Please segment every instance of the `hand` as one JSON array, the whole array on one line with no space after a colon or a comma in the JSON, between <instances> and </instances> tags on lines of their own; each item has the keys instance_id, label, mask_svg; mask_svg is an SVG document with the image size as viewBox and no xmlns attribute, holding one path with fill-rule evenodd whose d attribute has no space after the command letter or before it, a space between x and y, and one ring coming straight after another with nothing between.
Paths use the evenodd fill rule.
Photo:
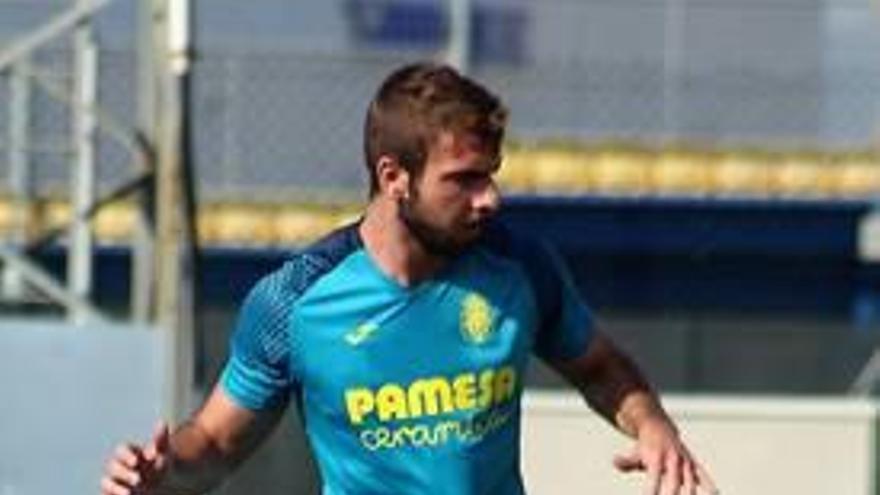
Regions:
<instances>
[{"instance_id":1,"label":"hand","mask_svg":"<svg viewBox=\"0 0 880 495\"><path fill-rule=\"evenodd\" d=\"M617 456L613 462L621 472L643 471L647 473L646 495L695 495L699 493L710 495L716 495L720 493L709 475L681 441L676 430L666 419L649 420L639 429L635 449L630 454Z\"/></svg>"},{"instance_id":2,"label":"hand","mask_svg":"<svg viewBox=\"0 0 880 495\"><path fill-rule=\"evenodd\" d=\"M117 447L112 457L106 465L104 475L101 481L101 495L146 495L152 493L167 471L170 460L169 449L170 430L166 423L160 422L156 427L149 443L143 446L131 444L122 444Z\"/></svg>"}]
</instances>

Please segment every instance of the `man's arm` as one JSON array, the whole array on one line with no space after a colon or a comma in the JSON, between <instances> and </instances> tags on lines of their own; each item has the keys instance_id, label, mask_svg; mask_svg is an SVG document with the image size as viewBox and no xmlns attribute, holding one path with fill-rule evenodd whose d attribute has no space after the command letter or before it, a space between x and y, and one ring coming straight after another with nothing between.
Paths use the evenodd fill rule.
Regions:
<instances>
[{"instance_id":1,"label":"man's arm","mask_svg":"<svg viewBox=\"0 0 880 495\"><path fill-rule=\"evenodd\" d=\"M160 427L146 445L123 444L118 447L107 465L101 485L103 495L156 494L199 494L211 489L253 452L275 427L284 411L283 406L264 411L252 411L238 405L230 399L220 386L216 386L202 408L170 435L165 426Z\"/></svg>"},{"instance_id":2,"label":"man's arm","mask_svg":"<svg viewBox=\"0 0 880 495\"><path fill-rule=\"evenodd\" d=\"M635 438L639 427L647 418L672 423L660 405L652 388L632 360L618 349L604 333L596 332L585 352L576 358L566 361L556 360L548 363L570 383L577 388L593 409L626 434Z\"/></svg>"},{"instance_id":3,"label":"man's arm","mask_svg":"<svg viewBox=\"0 0 880 495\"><path fill-rule=\"evenodd\" d=\"M673 422L663 408L656 394L632 360L600 332L596 332L586 350L579 356L570 360L555 360L548 363L578 389L591 407L622 431L637 440L634 452L615 458L615 465L623 471L643 470L648 473L649 494L694 494L699 486L707 493L718 493L707 472L696 460L683 443Z\"/></svg>"}]
</instances>

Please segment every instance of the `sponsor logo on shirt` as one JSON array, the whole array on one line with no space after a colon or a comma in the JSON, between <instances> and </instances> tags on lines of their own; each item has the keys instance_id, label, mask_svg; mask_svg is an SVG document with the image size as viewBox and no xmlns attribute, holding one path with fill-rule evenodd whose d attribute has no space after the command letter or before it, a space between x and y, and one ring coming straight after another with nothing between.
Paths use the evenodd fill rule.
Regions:
<instances>
[{"instance_id":1,"label":"sponsor logo on shirt","mask_svg":"<svg viewBox=\"0 0 880 495\"><path fill-rule=\"evenodd\" d=\"M409 383L386 383L376 388L362 387L349 388L345 392L345 406L350 425L359 431L359 438L363 446L371 450L386 448L436 446L456 439L462 442L476 441L505 425L512 415L511 409L503 407L513 401L517 393L517 375L512 365L449 376L438 376L419 378ZM460 413L457 418L452 418L453 413Z\"/></svg>"}]
</instances>

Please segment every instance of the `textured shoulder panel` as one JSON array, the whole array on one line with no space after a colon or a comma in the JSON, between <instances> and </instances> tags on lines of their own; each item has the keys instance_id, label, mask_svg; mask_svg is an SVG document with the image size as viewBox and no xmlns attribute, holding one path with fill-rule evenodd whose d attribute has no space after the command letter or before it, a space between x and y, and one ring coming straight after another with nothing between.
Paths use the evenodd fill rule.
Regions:
<instances>
[{"instance_id":1,"label":"textured shoulder panel","mask_svg":"<svg viewBox=\"0 0 880 495\"><path fill-rule=\"evenodd\" d=\"M294 306L303 293L325 274L331 271L341 260L360 247L356 224L339 229L296 255L281 268L264 277L253 287L241 308L231 344L231 355L222 379L226 389L232 398L245 407L256 410L274 406L285 401L291 387L296 381L292 351L291 317Z\"/></svg>"},{"instance_id":2,"label":"textured shoulder panel","mask_svg":"<svg viewBox=\"0 0 880 495\"><path fill-rule=\"evenodd\" d=\"M358 231L359 222L356 222L345 226L331 233L299 252L281 269L287 273L287 289L292 291L298 297L321 277L330 271L349 255L362 247Z\"/></svg>"}]
</instances>

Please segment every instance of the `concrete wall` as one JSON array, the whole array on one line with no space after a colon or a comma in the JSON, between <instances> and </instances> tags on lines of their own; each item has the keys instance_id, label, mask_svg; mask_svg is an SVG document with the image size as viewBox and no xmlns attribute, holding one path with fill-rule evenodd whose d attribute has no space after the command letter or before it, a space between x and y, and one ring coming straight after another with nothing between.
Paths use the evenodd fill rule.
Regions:
<instances>
[{"instance_id":1,"label":"concrete wall","mask_svg":"<svg viewBox=\"0 0 880 495\"><path fill-rule=\"evenodd\" d=\"M703 397L667 397L665 403L679 423L687 442L710 470L722 493L745 494L795 493L799 495L878 495L878 427L880 423L880 402L852 398ZM556 393L530 393L525 400L524 445L524 467L527 485L532 493L561 495L572 494L622 495L640 493L644 476L619 474L612 466L613 456L619 452L628 452L632 442L609 427L600 418L588 412L576 395Z\"/></svg>"},{"instance_id":2,"label":"concrete wall","mask_svg":"<svg viewBox=\"0 0 880 495\"><path fill-rule=\"evenodd\" d=\"M74 328L57 321L4 321L0 330L0 495L20 495L62 493L96 493L102 466L113 446L123 440L143 441L161 412L162 378L160 335L147 329L113 325ZM796 493L800 495L880 495L877 479L880 442L880 402L853 398L784 398L777 396L667 396L664 402L679 422L689 444L710 469L724 494ZM571 393L530 390L525 399L523 465L530 493L559 495L574 494L628 495L639 492L644 477L619 475L610 464L615 453L626 451L632 443L593 414ZM265 447L216 493L315 493L318 480L293 413Z\"/></svg>"},{"instance_id":3,"label":"concrete wall","mask_svg":"<svg viewBox=\"0 0 880 495\"><path fill-rule=\"evenodd\" d=\"M158 332L124 325L96 325L83 328L69 326L61 321L19 321L1 320L0 325L0 495L97 494L103 467L114 446L124 440L142 441L148 437L160 413L162 388L161 347Z\"/></svg>"}]
</instances>

